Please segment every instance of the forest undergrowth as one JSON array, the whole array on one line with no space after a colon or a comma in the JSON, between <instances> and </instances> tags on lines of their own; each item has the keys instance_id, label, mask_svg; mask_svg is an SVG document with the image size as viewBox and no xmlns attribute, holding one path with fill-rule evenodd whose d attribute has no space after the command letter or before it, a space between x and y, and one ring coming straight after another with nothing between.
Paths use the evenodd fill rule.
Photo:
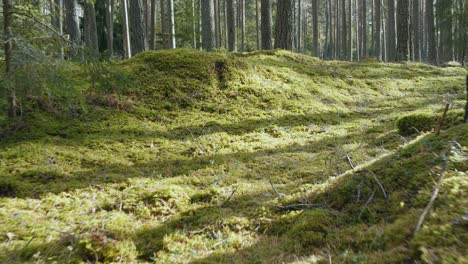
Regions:
<instances>
[{"instance_id":1,"label":"forest undergrowth","mask_svg":"<svg viewBox=\"0 0 468 264\"><path fill-rule=\"evenodd\" d=\"M468 126L462 123L466 69L457 67L440 68L417 63L390 64L370 60L362 62L322 61L316 58L283 51L270 51L232 54L210 53L182 49L173 51L144 52L128 60L109 64L69 65L74 79L73 90L84 98L82 107L69 112L47 97L33 98L24 118L13 124L1 117L0 166L0 263L76 263L85 262L146 263L408 263L462 263L467 261L467 176ZM439 194L419 231L415 233L415 228L441 174L443 178ZM439 135L435 134L447 102L451 105Z\"/></svg>"}]
</instances>

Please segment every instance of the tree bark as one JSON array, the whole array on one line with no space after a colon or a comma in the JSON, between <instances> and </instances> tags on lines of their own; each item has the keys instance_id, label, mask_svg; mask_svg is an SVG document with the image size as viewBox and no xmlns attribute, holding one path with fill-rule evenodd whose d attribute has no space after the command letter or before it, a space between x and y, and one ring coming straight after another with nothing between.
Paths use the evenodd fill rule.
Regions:
<instances>
[{"instance_id":1,"label":"tree bark","mask_svg":"<svg viewBox=\"0 0 468 264\"><path fill-rule=\"evenodd\" d=\"M313 45L313 56L319 57L320 55L319 47L319 43L318 20L318 0L312 0L312 17Z\"/></svg>"},{"instance_id":2,"label":"tree bark","mask_svg":"<svg viewBox=\"0 0 468 264\"><path fill-rule=\"evenodd\" d=\"M346 59L347 55L347 25L346 6L346 0L341 0L341 20L342 18L341 27L342 25L341 31L341 35L342 45L341 50L342 52L341 57L342 59Z\"/></svg>"},{"instance_id":3,"label":"tree bark","mask_svg":"<svg viewBox=\"0 0 468 264\"><path fill-rule=\"evenodd\" d=\"M84 9L84 39L85 45L88 51L89 59L95 59L99 55L98 40L97 34L96 17L94 5L93 3L86 1L83 3Z\"/></svg>"},{"instance_id":4,"label":"tree bark","mask_svg":"<svg viewBox=\"0 0 468 264\"><path fill-rule=\"evenodd\" d=\"M240 51L245 51L245 0L238 0L240 4L240 17L241 35L241 47Z\"/></svg>"},{"instance_id":5,"label":"tree bark","mask_svg":"<svg viewBox=\"0 0 468 264\"><path fill-rule=\"evenodd\" d=\"M362 35L361 39L362 45L361 54L361 58L363 59L367 58L368 54L367 43L367 0L362 0L362 11L361 9L362 14L361 18L362 26Z\"/></svg>"},{"instance_id":6,"label":"tree bark","mask_svg":"<svg viewBox=\"0 0 468 264\"><path fill-rule=\"evenodd\" d=\"M13 14L13 5L11 0L3 0L3 18L4 40L4 51L6 70L6 75L8 80L11 80L13 77L14 70L12 62L13 60L13 36L12 32ZM17 114L17 102L15 90L14 85L10 84L7 89L8 99L8 116L14 118Z\"/></svg>"},{"instance_id":7,"label":"tree bark","mask_svg":"<svg viewBox=\"0 0 468 264\"><path fill-rule=\"evenodd\" d=\"M107 46L108 54L109 58L112 58L113 54L113 31L114 33L113 26L114 3L114 0L106 0L106 20L107 40Z\"/></svg>"},{"instance_id":8,"label":"tree bark","mask_svg":"<svg viewBox=\"0 0 468 264\"><path fill-rule=\"evenodd\" d=\"M128 4L127 0L122 0L123 23L123 31L124 51L124 58L131 58L132 56L131 46L130 37L129 21L128 16Z\"/></svg>"},{"instance_id":9,"label":"tree bark","mask_svg":"<svg viewBox=\"0 0 468 264\"><path fill-rule=\"evenodd\" d=\"M303 52L301 50L301 40L302 34L301 30L302 24L302 4L301 0L298 0L297 18L297 52L299 53Z\"/></svg>"},{"instance_id":10,"label":"tree bark","mask_svg":"<svg viewBox=\"0 0 468 264\"><path fill-rule=\"evenodd\" d=\"M396 58L396 48L395 44L396 44L395 23L395 4L394 0L387 0L387 34L386 38L387 50L387 60L390 61L394 61Z\"/></svg>"},{"instance_id":11,"label":"tree bark","mask_svg":"<svg viewBox=\"0 0 468 264\"><path fill-rule=\"evenodd\" d=\"M288 50L292 50L292 30L293 32L292 23L292 11L293 13L292 4L292 0L278 0L277 9L276 25L275 34L275 48Z\"/></svg>"},{"instance_id":12,"label":"tree bark","mask_svg":"<svg viewBox=\"0 0 468 264\"><path fill-rule=\"evenodd\" d=\"M55 30L61 35L63 35L63 1L61 0L53 0L52 3L51 12L53 13L52 20L52 24ZM60 47L60 52L59 56L62 60L64 57L64 51L63 47Z\"/></svg>"},{"instance_id":13,"label":"tree bark","mask_svg":"<svg viewBox=\"0 0 468 264\"><path fill-rule=\"evenodd\" d=\"M174 6L174 0L168 0L167 5L167 11L169 26L169 33L168 44L168 48L172 49L176 48L175 29L175 25Z\"/></svg>"},{"instance_id":14,"label":"tree bark","mask_svg":"<svg viewBox=\"0 0 468 264\"><path fill-rule=\"evenodd\" d=\"M378 59L382 58L381 57L381 29L381 0L374 0L374 7L375 21L373 42L374 50L374 56ZM420 0L415 0L418 1Z\"/></svg>"},{"instance_id":15,"label":"tree bark","mask_svg":"<svg viewBox=\"0 0 468 264\"><path fill-rule=\"evenodd\" d=\"M408 60L408 46L409 32L408 28L409 12L409 4L408 0L398 0L397 11L398 9L398 21L397 36L398 34L397 41L397 61L403 61Z\"/></svg>"},{"instance_id":16,"label":"tree bark","mask_svg":"<svg viewBox=\"0 0 468 264\"><path fill-rule=\"evenodd\" d=\"M235 5L234 0L227 0L227 21L228 41L228 51L235 51L236 49L236 24Z\"/></svg>"},{"instance_id":17,"label":"tree bark","mask_svg":"<svg viewBox=\"0 0 468 264\"><path fill-rule=\"evenodd\" d=\"M262 45L262 49L264 50L268 50L272 49L272 1L270 0L262 0L261 5L261 30L262 38L261 36Z\"/></svg>"},{"instance_id":18,"label":"tree bark","mask_svg":"<svg viewBox=\"0 0 468 264\"><path fill-rule=\"evenodd\" d=\"M156 0L151 0L151 8L150 17L151 15L150 24L150 36L149 47L151 50L155 50L156 48Z\"/></svg>"},{"instance_id":19,"label":"tree bark","mask_svg":"<svg viewBox=\"0 0 468 264\"><path fill-rule=\"evenodd\" d=\"M260 36L259 19L259 12L258 1L260 0L255 0L255 5L256 17L255 15L256 21L256 42L257 50L260 50Z\"/></svg>"},{"instance_id":20,"label":"tree bark","mask_svg":"<svg viewBox=\"0 0 468 264\"><path fill-rule=\"evenodd\" d=\"M130 0L130 24L131 38L132 54L135 55L144 51L147 50L147 44L143 16L143 8L141 0Z\"/></svg>"},{"instance_id":21,"label":"tree bark","mask_svg":"<svg viewBox=\"0 0 468 264\"><path fill-rule=\"evenodd\" d=\"M208 51L212 51L215 46L215 41L214 34L215 36L214 14L214 4L213 0L201 0L202 16L202 46L204 50Z\"/></svg>"},{"instance_id":22,"label":"tree bark","mask_svg":"<svg viewBox=\"0 0 468 264\"><path fill-rule=\"evenodd\" d=\"M79 53L81 44L81 32L79 26L79 22L76 10L76 6L77 4L76 0L64 0L65 9L66 11L65 22L65 26L66 32L69 36L70 40L72 44L72 47L70 47L70 55L69 53L70 58L75 59L79 57Z\"/></svg>"},{"instance_id":23,"label":"tree bark","mask_svg":"<svg viewBox=\"0 0 468 264\"><path fill-rule=\"evenodd\" d=\"M433 0L426 0L426 26L428 46L428 51L427 58L429 63L432 64L437 64L437 55L436 36L434 20L434 9Z\"/></svg>"},{"instance_id":24,"label":"tree bark","mask_svg":"<svg viewBox=\"0 0 468 264\"><path fill-rule=\"evenodd\" d=\"M193 36L193 43L192 45L194 49L197 49L197 43L196 28L196 24L195 7L195 0L191 0L192 10L192 18Z\"/></svg>"}]
</instances>

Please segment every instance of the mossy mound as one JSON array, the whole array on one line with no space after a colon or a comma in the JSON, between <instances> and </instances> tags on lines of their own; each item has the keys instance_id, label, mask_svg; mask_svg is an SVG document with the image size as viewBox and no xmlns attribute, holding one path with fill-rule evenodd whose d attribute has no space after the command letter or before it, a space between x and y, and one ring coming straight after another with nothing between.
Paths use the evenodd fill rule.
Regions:
<instances>
[{"instance_id":1,"label":"mossy mound","mask_svg":"<svg viewBox=\"0 0 468 264\"><path fill-rule=\"evenodd\" d=\"M279 50L232 54L210 53L184 49L143 53L129 60L107 65L75 65L76 91L87 96L86 111L60 115L38 109L28 114L22 125L13 126L0 143L0 234L3 238L0 248L0 263L79 263L83 262L146 263L329 263L344 263L463 262L468 250L463 243L466 236L466 177L467 127L458 121L464 102L465 69L459 68L440 68L414 63L390 64L373 61L355 63L327 61ZM402 117L426 113L434 120L441 116L447 98L452 104L439 136L429 133L400 135L394 124ZM439 196L419 233L413 236L414 227L421 212L431 196L434 182L442 171L443 156L450 160ZM405 128L415 126L409 121Z\"/></svg>"}]
</instances>

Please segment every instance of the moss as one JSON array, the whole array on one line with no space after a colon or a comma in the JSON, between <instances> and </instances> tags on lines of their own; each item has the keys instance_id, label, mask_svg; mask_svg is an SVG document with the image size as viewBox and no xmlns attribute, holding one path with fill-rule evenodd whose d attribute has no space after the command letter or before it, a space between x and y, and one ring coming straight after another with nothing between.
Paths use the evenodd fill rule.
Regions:
<instances>
[{"instance_id":1,"label":"moss","mask_svg":"<svg viewBox=\"0 0 468 264\"><path fill-rule=\"evenodd\" d=\"M401 117L397 122L397 126L400 134L405 135L416 133L429 131L434 128L436 121L433 114L421 113L417 113Z\"/></svg>"}]
</instances>

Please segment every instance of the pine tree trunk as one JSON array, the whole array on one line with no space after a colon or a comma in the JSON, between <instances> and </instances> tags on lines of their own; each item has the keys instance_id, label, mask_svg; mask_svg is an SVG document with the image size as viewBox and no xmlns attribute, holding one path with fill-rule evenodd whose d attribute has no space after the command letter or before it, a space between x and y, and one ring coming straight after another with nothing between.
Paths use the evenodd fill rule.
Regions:
<instances>
[{"instance_id":1,"label":"pine tree trunk","mask_svg":"<svg viewBox=\"0 0 468 264\"><path fill-rule=\"evenodd\" d=\"M107 46L108 54L109 58L112 58L113 54L113 24L114 4L114 0L106 0L106 18L107 42Z\"/></svg>"},{"instance_id":2,"label":"pine tree trunk","mask_svg":"<svg viewBox=\"0 0 468 264\"><path fill-rule=\"evenodd\" d=\"M150 23L150 37L149 46L150 50L155 50L156 48L156 0L151 0L151 10L150 14L151 18Z\"/></svg>"},{"instance_id":3,"label":"pine tree trunk","mask_svg":"<svg viewBox=\"0 0 468 264\"><path fill-rule=\"evenodd\" d=\"M420 43L420 9L419 0L413 0L412 15L412 29L411 27L413 38L412 40L413 44L413 60L416 61L420 61L421 48Z\"/></svg>"},{"instance_id":4,"label":"pine tree trunk","mask_svg":"<svg viewBox=\"0 0 468 264\"><path fill-rule=\"evenodd\" d=\"M395 23L395 0L387 0L387 33L386 41L387 47L387 60L390 61L394 61L396 58L396 48L395 44L396 44Z\"/></svg>"},{"instance_id":5,"label":"pine tree trunk","mask_svg":"<svg viewBox=\"0 0 468 264\"><path fill-rule=\"evenodd\" d=\"M293 29L292 22L293 9L292 0L279 0L277 6L276 28L275 31L275 48L288 50L292 50L292 33Z\"/></svg>"},{"instance_id":6,"label":"pine tree trunk","mask_svg":"<svg viewBox=\"0 0 468 264\"><path fill-rule=\"evenodd\" d=\"M147 50L147 43L146 39L144 23L143 8L141 0L130 0L130 26L131 38L132 54L135 55L144 51Z\"/></svg>"},{"instance_id":7,"label":"pine tree trunk","mask_svg":"<svg viewBox=\"0 0 468 264\"><path fill-rule=\"evenodd\" d=\"M98 42L97 32L96 19L94 4L88 2L84 2L84 39L85 45L88 51L89 59L95 58L99 55Z\"/></svg>"},{"instance_id":8,"label":"pine tree trunk","mask_svg":"<svg viewBox=\"0 0 468 264\"><path fill-rule=\"evenodd\" d=\"M355 23L356 41L356 60L359 61L360 59L360 55L361 43L360 39L361 37L360 18L360 8L359 1L361 0L355 0Z\"/></svg>"},{"instance_id":9,"label":"pine tree trunk","mask_svg":"<svg viewBox=\"0 0 468 264\"><path fill-rule=\"evenodd\" d=\"M361 18L362 26L362 36L361 40L362 44L361 57L363 59L367 58L368 54L367 43L367 0L362 0L362 14Z\"/></svg>"},{"instance_id":10,"label":"pine tree trunk","mask_svg":"<svg viewBox=\"0 0 468 264\"><path fill-rule=\"evenodd\" d=\"M255 0L255 8L256 28L256 42L257 50L260 50L260 36L259 19L259 12L258 1L260 0Z\"/></svg>"},{"instance_id":11,"label":"pine tree trunk","mask_svg":"<svg viewBox=\"0 0 468 264\"><path fill-rule=\"evenodd\" d=\"M81 32L79 26L79 22L76 10L76 6L77 4L76 0L64 0L65 9L66 11L65 22L65 26L66 32L69 36L72 45L69 56L73 59L75 59L79 57L81 42Z\"/></svg>"},{"instance_id":12,"label":"pine tree trunk","mask_svg":"<svg viewBox=\"0 0 468 264\"><path fill-rule=\"evenodd\" d=\"M342 28L342 32L341 36L342 44L341 50L342 52L341 57L342 59L346 59L347 55L347 25L346 6L346 0L341 0L341 12L342 12L341 16L342 20L341 24Z\"/></svg>"},{"instance_id":13,"label":"pine tree trunk","mask_svg":"<svg viewBox=\"0 0 468 264\"><path fill-rule=\"evenodd\" d=\"M196 24L195 7L195 0L191 0L192 10L192 18L193 36L193 41L192 45L194 49L197 49L197 43L196 28Z\"/></svg>"},{"instance_id":14,"label":"pine tree trunk","mask_svg":"<svg viewBox=\"0 0 468 264\"><path fill-rule=\"evenodd\" d=\"M55 0L50 2L52 2L52 7L51 9L53 14L52 19L52 24L55 30L61 35L63 35L63 4L62 0ZM59 55L60 59L64 59L64 51L63 47L60 47L60 53Z\"/></svg>"},{"instance_id":15,"label":"pine tree trunk","mask_svg":"<svg viewBox=\"0 0 468 264\"><path fill-rule=\"evenodd\" d=\"M216 43L215 42L215 36L214 13L214 4L213 0L201 0L202 20L202 46L204 50L208 51L212 51L214 48Z\"/></svg>"},{"instance_id":16,"label":"pine tree trunk","mask_svg":"<svg viewBox=\"0 0 468 264\"><path fill-rule=\"evenodd\" d=\"M321 56L320 55L319 47L319 43L318 20L318 1L320 0L312 0L312 19L313 39L313 55L317 57Z\"/></svg>"},{"instance_id":17,"label":"pine tree trunk","mask_svg":"<svg viewBox=\"0 0 468 264\"><path fill-rule=\"evenodd\" d=\"M130 32L128 14L128 4L127 0L122 0L123 23L123 27L124 33L123 31L124 38L123 36L124 46L125 58L131 58L132 56L131 46L130 37Z\"/></svg>"},{"instance_id":18,"label":"pine tree trunk","mask_svg":"<svg viewBox=\"0 0 468 264\"><path fill-rule=\"evenodd\" d=\"M261 5L261 30L262 38L261 36L262 45L262 49L264 50L268 50L272 49L272 1L270 0L262 0Z\"/></svg>"},{"instance_id":19,"label":"pine tree trunk","mask_svg":"<svg viewBox=\"0 0 468 264\"><path fill-rule=\"evenodd\" d=\"M176 48L175 30L175 26L174 7L174 0L168 0L167 5L167 12L169 28L168 27L169 32L168 41L168 48L172 49Z\"/></svg>"},{"instance_id":20,"label":"pine tree trunk","mask_svg":"<svg viewBox=\"0 0 468 264\"><path fill-rule=\"evenodd\" d=\"M299 53L303 52L301 50L301 38L302 34L301 30L302 22L302 4L301 0L298 0L297 23L297 52Z\"/></svg>"},{"instance_id":21,"label":"pine tree trunk","mask_svg":"<svg viewBox=\"0 0 468 264\"><path fill-rule=\"evenodd\" d=\"M373 44L374 42L374 56L378 59L382 58L381 57L381 37L380 39L381 33L381 0L375 0L374 5L375 22L374 31ZM420 0L415 0L418 1Z\"/></svg>"},{"instance_id":22,"label":"pine tree trunk","mask_svg":"<svg viewBox=\"0 0 468 264\"><path fill-rule=\"evenodd\" d=\"M352 0L348 0L348 12L349 16L348 23L348 36L349 34L348 41L348 50L347 48L348 54L348 60L351 61L353 60L353 44L352 46L353 40L353 36L352 31L353 33L352 20Z\"/></svg>"},{"instance_id":23,"label":"pine tree trunk","mask_svg":"<svg viewBox=\"0 0 468 264\"><path fill-rule=\"evenodd\" d=\"M398 0L397 10L398 15L397 34L398 34L397 39L397 61L404 61L408 60L408 44L409 34L408 30L409 10L409 4L408 0Z\"/></svg>"},{"instance_id":24,"label":"pine tree trunk","mask_svg":"<svg viewBox=\"0 0 468 264\"><path fill-rule=\"evenodd\" d=\"M13 78L14 69L12 63L13 59L13 36L12 32L13 16L13 5L11 0L3 0L3 25L4 33L3 31L4 41L4 51L6 71L6 76L9 81ZM17 116L18 109L16 95L14 85L10 84L7 91L8 97L8 116L13 118Z\"/></svg>"},{"instance_id":25,"label":"pine tree trunk","mask_svg":"<svg viewBox=\"0 0 468 264\"><path fill-rule=\"evenodd\" d=\"M236 24L235 5L234 0L227 0L227 21L228 41L228 51L235 51L236 49Z\"/></svg>"},{"instance_id":26,"label":"pine tree trunk","mask_svg":"<svg viewBox=\"0 0 468 264\"><path fill-rule=\"evenodd\" d=\"M217 0L217 11L218 9L217 16L217 27L218 33L217 31L218 39L218 47L220 48L222 45L222 35L221 18L221 6L220 4L221 0Z\"/></svg>"},{"instance_id":27,"label":"pine tree trunk","mask_svg":"<svg viewBox=\"0 0 468 264\"><path fill-rule=\"evenodd\" d=\"M432 64L437 64L437 55L436 36L434 20L434 9L433 0L426 0L426 26L428 47L428 51L427 58L429 63Z\"/></svg>"},{"instance_id":28,"label":"pine tree trunk","mask_svg":"<svg viewBox=\"0 0 468 264\"><path fill-rule=\"evenodd\" d=\"M241 35L241 50L242 52L245 51L245 0L239 0L240 2L240 17Z\"/></svg>"}]
</instances>

